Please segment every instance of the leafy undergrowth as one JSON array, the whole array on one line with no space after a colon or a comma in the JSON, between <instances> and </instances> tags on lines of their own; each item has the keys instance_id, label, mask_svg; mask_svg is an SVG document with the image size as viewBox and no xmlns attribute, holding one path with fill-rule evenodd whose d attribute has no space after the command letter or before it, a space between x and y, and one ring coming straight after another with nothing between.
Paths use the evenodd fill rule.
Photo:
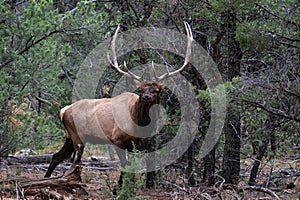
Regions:
<instances>
[{"instance_id":1,"label":"leafy undergrowth","mask_svg":"<svg viewBox=\"0 0 300 200\"><path fill-rule=\"evenodd\" d=\"M200 183L198 187L189 187L186 182L180 171L174 167L170 166L164 170L164 176L158 189L153 190L143 189L139 195L148 199L225 199L295 199L299 198L300 193L299 174L299 165L290 166L289 164L279 162L271 166L267 165L263 166L260 171L256 186L247 186L247 181L251 167L251 161L244 161L241 167L241 180L238 186L227 184L221 179L212 187L208 187ZM81 180L80 187L72 187L68 186L56 188L54 187L44 187L39 189L39 191L33 194L27 193L28 188L23 188L19 183L23 180L35 180L43 178L47 165L32 165L28 164L16 165L12 165L8 164L2 160L0 171L0 199L118 199L118 196L112 194L119 177L120 172L114 168L104 167L94 167L91 165L85 165L81 172ZM65 162L62 168L57 168L52 176L56 177L62 175L69 166ZM268 180L268 187L261 187L263 186Z\"/></svg>"}]
</instances>

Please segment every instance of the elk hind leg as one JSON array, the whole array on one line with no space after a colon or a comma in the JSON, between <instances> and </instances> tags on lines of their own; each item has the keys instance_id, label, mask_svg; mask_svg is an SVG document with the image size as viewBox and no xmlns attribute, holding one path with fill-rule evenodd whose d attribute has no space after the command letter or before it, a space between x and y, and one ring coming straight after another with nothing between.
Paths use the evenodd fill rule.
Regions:
<instances>
[{"instance_id":1,"label":"elk hind leg","mask_svg":"<svg viewBox=\"0 0 300 200\"><path fill-rule=\"evenodd\" d=\"M45 177L50 177L53 171L59 163L60 163L65 159L71 156L74 150L74 148L72 140L70 138L66 138L66 140L63 146L60 151L53 155L51 162L45 175Z\"/></svg>"},{"instance_id":2,"label":"elk hind leg","mask_svg":"<svg viewBox=\"0 0 300 200\"><path fill-rule=\"evenodd\" d=\"M81 160L82 155L84 150L84 145L82 144L77 144L75 147L75 151L73 155L72 162L73 160L73 164L79 164Z\"/></svg>"},{"instance_id":3,"label":"elk hind leg","mask_svg":"<svg viewBox=\"0 0 300 200\"><path fill-rule=\"evenodd\" d=\"M71 167L65 172L64 176L72 179L72 180L82 182L81 175L81 166L79 165L81 160L81 158L83 151L84 147L83 144L78 144L74 145L74 152L72 156L72 160L73 160ZM86 191L82 193L88 194L86 192Z\"/></svg>"}]
</instances>

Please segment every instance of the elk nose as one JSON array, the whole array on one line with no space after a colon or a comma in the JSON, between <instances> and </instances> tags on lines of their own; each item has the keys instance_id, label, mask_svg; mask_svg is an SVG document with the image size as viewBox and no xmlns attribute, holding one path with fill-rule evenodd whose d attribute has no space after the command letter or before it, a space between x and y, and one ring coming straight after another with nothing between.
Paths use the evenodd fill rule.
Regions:
<instances>
[{"instance_id":1,"label":"elk nose","mask_svg":"<svg viewBox=\"0 0 300 200\"><path fill-rule=\"evenodd\" d=\"M143 101L146 102L150 101L151 99L150 95L144 95L142 98Z\"/></svg>"}]
</instances>

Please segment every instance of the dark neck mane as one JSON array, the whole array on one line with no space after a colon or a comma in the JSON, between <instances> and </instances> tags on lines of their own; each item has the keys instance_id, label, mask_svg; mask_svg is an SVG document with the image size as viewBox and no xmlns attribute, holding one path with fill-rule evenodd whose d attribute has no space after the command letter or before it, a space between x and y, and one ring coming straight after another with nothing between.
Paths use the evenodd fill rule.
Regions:
<instances>
[{"instance_id":1,"label":"dark neck mane","mask_svg":"<svg viewBox=\"0 0 300 200\"><path fill-rule=\"evenodd\" d=\"M141 101L141 98L139 98L139 100L135 103L133 111L135 112L131 114L135 117L132 119L135 119L135 123L140 126L146 126L150 124L151 120L149 113L151 106L156 105L154 104L159 104L159 98L156 99L156 101L151 103L152 104L145 103ZM152 115L151 117L154 119L158 117L158 110L154 110L155 113L151 113Z\"/></svg>"}]
</instances>

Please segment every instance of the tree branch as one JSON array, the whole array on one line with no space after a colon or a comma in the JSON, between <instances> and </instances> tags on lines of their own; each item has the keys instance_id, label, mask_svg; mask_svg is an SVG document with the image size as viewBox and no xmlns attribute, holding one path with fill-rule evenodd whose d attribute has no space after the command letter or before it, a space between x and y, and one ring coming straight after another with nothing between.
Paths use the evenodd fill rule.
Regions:
<instances>
[{"instance_id":1,"label":"tree branch","mask_svg":"<svg viewBox=\"0 0 300 200\"><path fill-rule=\"evenodd\" d=\"M47 34L45 34L39 39L35 41L30 44L27 44L30 42L27 42L27 43L24 49L19 52L17 52L17 55L21 55L30 50L34 45L38 44L42 41L55 34L58 33L62 32L64 30L54 30ZM5 67L9 64L14 61L14 58L10 58L8 59L4 62L0 64L0 70ZM32 40L33 36L28 40L29 41Z\"/></svg>"},{"instance_id":2,"label":"tree branch","mask_svg":"<svg viewBox=\"0 0 300 200\"><path fill-rule=\"evenodd\" d=\"M297 27L299 27L300 25L300 24L286 18L283 18L279 16L271 11L266 7L265 6L260 4L261 3L255 3L256 7L257 6L270 15L276 18L284 21Z\"/></svg>"},{"instance_id":3,"label":"tree branch","mask_svg":"<svg viewBox=\"0 0 300 200\"><path fill-rule=\"evenodd\" d=\"M49 105L52 106L52 103L45 99L44 99L37 95L35 95L35 98L40 101Z\"/></svg>"},{"instance_id":4,"label":"tree branch","mask_svg":"<svg viewBox=\"0 0 300 200\"><path fill-rule=\"evenodd\" d=\"M272 108L268 108L264 105L257 102L248 101L246 100L241 100L247 103L249 103L254 106L262 109L274 115L287 119L297 122L300 122L300 119L296 117L288 115L282 111Z\"/></svg>"}]
</instances>

